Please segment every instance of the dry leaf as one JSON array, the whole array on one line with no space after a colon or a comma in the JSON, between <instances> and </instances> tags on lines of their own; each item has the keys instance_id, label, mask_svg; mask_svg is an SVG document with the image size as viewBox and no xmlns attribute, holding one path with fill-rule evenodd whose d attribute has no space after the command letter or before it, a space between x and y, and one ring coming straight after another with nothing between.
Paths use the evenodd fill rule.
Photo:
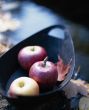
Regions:
<instances>
[{"instance_id":1,"label":"dry leaf","mask_svg":"<svg viewBox=\"0 0 89 110\"><path fill-rule=\"evenodd\" d=\"M20 26L20 21L17 20L12 18L11 13L6 13L2 14L1 12L0 17L0 32L4 32L10 30L12 31L18 29Z\"/></svg>"},{"instance_id":2,"label":"dry leaf","mask_svg":"<svg viewBox=\"0 0 89 110\"><path fill-rule=\"evenodd\" d=\"M58 57L57 67L58 73L58 81L63 81L64 80L66 75L68 72L70 68L70 63L66 65L66 63L65 65L62 59L62 57L61 59L59 55Z\"/></svg>"},{"instance_id":3,"label":"dry leaf","mask_svg":"<svg viewBox=\"0 0 89 110\"><path fill-rule=\"evenodd\" d=\"M80 97L79 106L79 110L89 110L89 98L84 96L81 98Z\"/></svg>"},{"instance_id":4,"label":"dry leaf","mask_svg":"<svg viewBox=\"0 0 89 110\"><path fill-rule=\"evenodd\" d=\"M4 54L5 52L9 50L9 47L5 45L0 43L0 55Z\"/></svg>"},{"instance_id":5,"label":"dry leaf","mask_svg":"<svg viewBox=\"0 0 89 110\"><path fill-rule=\"evenodd\" d=\"M80 94L88 97L89 93L89 85L86 85L88 84L84 81L79 79L77 80L72 80L74 79L70 80L70 81L66 86L64 89L65 93L65 94L67 97L68 98L76 97L79 92Z\"/></svg>"}]
</instances>

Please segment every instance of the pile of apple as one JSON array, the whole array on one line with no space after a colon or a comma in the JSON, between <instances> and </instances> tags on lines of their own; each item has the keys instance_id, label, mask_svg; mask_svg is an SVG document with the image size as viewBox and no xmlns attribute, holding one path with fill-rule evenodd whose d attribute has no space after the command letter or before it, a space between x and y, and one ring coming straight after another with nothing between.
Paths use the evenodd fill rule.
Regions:
<instances>
[{"instance_id":1,"label":"pile of apple","mask_svg":"<svg viewBox=\"0 0 89 110\"><path fill-rule=\"evenodd\" d=\"M56 65L53 62L49 61L48 62L47 54L46 50L43 47L39 46L35 45L37 46L27 46L21 49L18 54L18 61L21 67L27 71L28 75L28 77L24 76L18 78L13 81L10 86L9 91L10 92L8 92L11 97L13 97L17 95L28 96L32 96L39 95L41 86L43 88L47 88L45 87L49 88L53 87L56 83L57 82L58 74Z\"/></svg>"}]
</instances>

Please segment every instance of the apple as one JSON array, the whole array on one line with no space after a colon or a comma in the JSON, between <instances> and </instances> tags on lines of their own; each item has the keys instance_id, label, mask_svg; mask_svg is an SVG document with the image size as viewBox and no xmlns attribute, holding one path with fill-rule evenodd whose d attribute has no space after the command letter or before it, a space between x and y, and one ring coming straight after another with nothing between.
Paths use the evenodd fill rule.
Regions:
<instances>
[{"instance_id":1,"label":"apple","mask_svg":"<svg viewBox=\"0 0 89 110\"><path fill-rule=\"evenodd\" d=\"M36 81L31 78L27 77L22 77L24 76L17 78L11 83L11 84L8 92L9 96L14 97L19 95L22 96L32 96L39 95L39 86Z\"/></svg>"},{"instance_id":2,"label":"apple","mask_svg":"<svg viewBox=\"0 0 89 110\"><path fill-rule=\"evenodd\" d=\"M32 64L38 61L40 61L44 59L47 55L47 53L45 49L43 47L39 46L35 45L37 46L27 46L21 49L18 54L18 58L19 64L24 68L22 69L29 70Z\"/></svg>"},{"instance_id":3,"label":"apple","mask_svg":"<svg viewBox=\"0 0 89 110\"><path fill-rule=\"evenodd\" d=\"M48 88L52 87L56 84L58 76L57 68L55 64L53 62L49 61L48 62L46 57L44 60L45 61L39 61L33 64L30 69L29 72L29 77L33 78L39 85L40 87L44 88Z\"/></svg>"}]
</instances>

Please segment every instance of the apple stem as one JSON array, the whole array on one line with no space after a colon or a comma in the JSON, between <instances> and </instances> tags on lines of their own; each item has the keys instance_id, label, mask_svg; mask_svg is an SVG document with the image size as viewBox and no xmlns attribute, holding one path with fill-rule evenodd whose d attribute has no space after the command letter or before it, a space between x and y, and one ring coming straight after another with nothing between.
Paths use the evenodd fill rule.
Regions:
<instances>
[{"instance_id":1,"label":"apple stem","mask_svg":"<svg viewBox=\"0 0 89 110\"><path fill-rule=\"evenodd\" d=\"M44 68L46 65L46 63L48 59L48 58L47 56L44 60Z\"/></svg>"}]
</instances>

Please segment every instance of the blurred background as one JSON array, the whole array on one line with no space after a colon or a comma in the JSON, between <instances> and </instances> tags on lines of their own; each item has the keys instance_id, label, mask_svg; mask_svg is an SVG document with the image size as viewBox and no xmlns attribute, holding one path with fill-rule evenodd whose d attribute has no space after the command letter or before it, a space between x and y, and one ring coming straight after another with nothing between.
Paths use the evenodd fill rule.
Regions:
<instances>
[{"instance_id":1,"label":"blurred background","mask_svg":"<svg viewBox=\"0 0 89 110\"><path fill-rule=\"evenodd\" d=\"M75 70L80 64L81 68L79 76L83 79L86 79L86 81L89 81L89 16L88 18L89 13L88 4L85 0L84 2L75 0L74 1L68 0L0 0L0 52L3 53L2 48L5 52L6 51L24 39L37 32L49 26L57 24L61 24L66 26L70 32L74 43L75 53L76 63Z\"/></svg>"}]
</instances>

